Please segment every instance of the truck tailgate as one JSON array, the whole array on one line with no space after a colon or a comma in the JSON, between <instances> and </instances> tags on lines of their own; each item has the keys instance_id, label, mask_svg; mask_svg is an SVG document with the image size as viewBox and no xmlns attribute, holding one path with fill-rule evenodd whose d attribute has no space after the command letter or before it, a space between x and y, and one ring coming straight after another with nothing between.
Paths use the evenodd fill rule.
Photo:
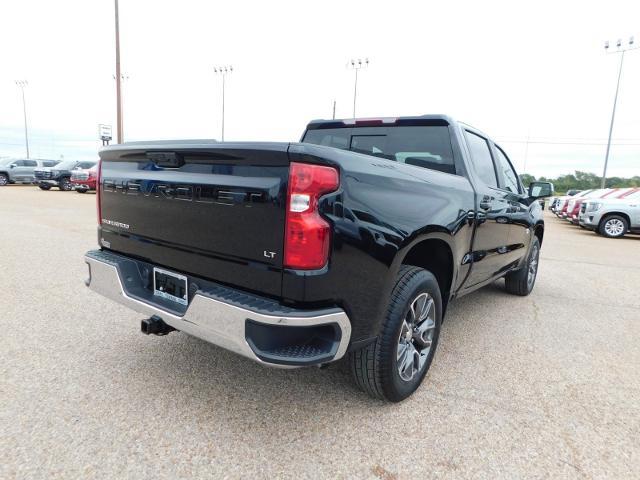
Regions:
<instances>
[{"instance_id":1,"label":"truck tailgate","mask_svg":"<svg viewBox=\"0 0 640 480\"><path fill-rule=\"evenodd\" d=\"M285 226L286 193L289 165L286 143L247 143L235 144L195 141L188 143L168 143L124 144L101 151L100 220L100 243L105 248L144 259L149 262L227 284L260 291L275 296L281 295L283 241Z\"/></svg>"}]
</instances>

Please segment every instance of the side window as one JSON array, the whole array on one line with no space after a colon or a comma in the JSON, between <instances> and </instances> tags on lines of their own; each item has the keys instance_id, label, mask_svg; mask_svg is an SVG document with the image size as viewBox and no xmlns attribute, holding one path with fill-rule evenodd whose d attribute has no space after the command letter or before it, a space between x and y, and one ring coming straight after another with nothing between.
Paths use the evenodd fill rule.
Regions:
<instances>
[{"instance_id":1,"label":"side window","mask_svg":"<svg viewBox=\"0 0 640 480\"><path fill-rule=\"evenodd\" d=\"M20 167L25 166L25 161L23 160L17 160L13 162L17 167Z\"/></svg>"},{"instance_id":2,"label":"side window","mask_svg":"<svg viewBox=\"0 0 640 480\"><path fill-rule=\"evenodd\" d=\"M35 167L37 166L37 162L33 160L25 160L24 163L25 166L31 167Z\"/></svg>"},{"instance_id":3,"label":"side window","mask_svg":"<svg viewBox=\"0 0 640 480\"><path fill-rule=\"evenodd\" d=\"M43 164L44 167L51 167L55 166L58 162L56 161L44 161Z\"/></svg>"},{"instance_id":4,"label":"side window","mask_svg":"<svg viewBox=\"0 0 640 480\"><path fill-rule=\"evenodd\" d=\"M465 133L475 169L482 181L488 186L497 187L498 185L495 169L487 140L469 131L465 131Z\"/></svg>"},{"instance_id":5,"label":"side window","mask_svg":"<svg viewBox=\"0 0 640 480\"><path fill-rule=\"evenodd\" d=\"M513 193L520 193L519 183L517 177L513 168L505 153L496 144L495 147L497 168L501 175L504 183L504 189L508 190Z\"/></svg>"},{"instance_id":6,"label":"side window","mask_svg":"<svg viewBox=\"0 0 640 480\"><path fill-rule=\"evenodd\" d=\"M88 169L94 166L96 164L93 162L84 162L80 163L79 167L83 169Z\"/></svg>"}]
</instances>

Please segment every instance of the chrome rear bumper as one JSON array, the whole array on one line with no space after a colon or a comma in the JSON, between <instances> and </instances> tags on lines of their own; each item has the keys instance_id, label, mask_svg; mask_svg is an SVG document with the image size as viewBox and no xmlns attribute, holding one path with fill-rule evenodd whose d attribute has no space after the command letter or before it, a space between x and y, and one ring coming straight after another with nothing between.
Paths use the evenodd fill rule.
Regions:
<instances>
[{"instance_id":1,"label":"chrome rear bumper","mask_svg":"<svg viewBox=\"0 0 640 480\"><path fill-rule=\"evenodd\" d=\"M308 311L291 309L283 306L281 311L273 307L273 301L240 293L216 284L214 294L198 289L192 296L184 313L172 312L157 305L150 291L147 298L141 299L130 293L133 285L140 293L142 279L135 277L148 264L106 251L90 251L84 256L89 268L89 278L85 283L91 290L149 317L158 316L167 324L176 329L249 358L261 364L280 367L288 367L323 364L342 358L346 352L351 334L351 324L345 312L338 308ZM250 301L233 302L224 298L225 291L230 291L229 298L247 297ZM270 302L268 308L253 308L246 304L263 305ZM203 280L195 280L200 285Z\"/></svg>"}]
</instances>

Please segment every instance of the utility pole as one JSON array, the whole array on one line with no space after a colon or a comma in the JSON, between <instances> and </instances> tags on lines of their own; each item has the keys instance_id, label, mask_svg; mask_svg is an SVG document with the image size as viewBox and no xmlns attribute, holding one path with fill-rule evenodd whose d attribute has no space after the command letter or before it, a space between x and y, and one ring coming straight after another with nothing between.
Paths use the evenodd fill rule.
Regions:
<instances>
[{"instance_id":1,"label":"utility pole","mask_svg":"<svg viewBox=\"0 0 640 480\"><path fill-rule=\"evenodd\" d=\"M30 157L28 135L28 127L26 105L24 88L29 84L26 80L16 80L15 82L17 86L21 89L23 106L24 124L25 139L26 153L26 158L29 159Z\"/></svg>"},{"instance_id":2,"label":"utility pole","mask_svg":"<svg viewBox=\"0 0 640 480\"><path fill-rule=\"evenodd\" d=\"M358 71L363 68L368 67L369 63L368 57L364 61L360 59L354 60L353 58L347 66L355 71L354 94L353 99L353 118L357 117L356 116L356 107L357 91L358 75Z\"/></svg>"},{"instance_id":3,"label":"utility pole","mask_svg":"<svg viewBox=\"0 0 640 480\"><path fill-rule=\"evenodd\" d=\"M336 107L336 100L334 100L333 103L333 110L332 119L334 119L335 121Z\"/></svg>"},{"instance_id":4,"label":"utility pole","mask_svg":"<svg viewBox=\"0 0 640 480\"><path fill-rule=\"evenodd\" d=\"M221 140L224 141L225 119L225 81L226 75L233 72L233 67L228 65L226 66L214 67L214 73L222 76L222 119L221 136Z\"/></svg>"},{"instance_id":5,"label":"utility pole","mask_svg":"<svg viewBox=\"0 0 640 480\"><path fill-rule=\"evenodd\" d=\"M118 101L118 111L117 126L119 131L116 143L124 143L124 121L123 98L123 88L124 84L130 77L126 74L120 73L119 78L117 75L113 75L114 80L116 80Z\"/></svg>"},{"instance_id":6,"label":"utility pole","mask_svg":"<svg viewBox=\"0 0 640 480\"><path fill-rule=\"evenodd\" d=\"M123 142L123 129L122 108L121 81L122 77L120 67L120 49L119 26L119 11L118 0L115 0L115 41L116 71L115 75L116 83L117 109L117 137L116 139L118 144Z\"/></svg>"},{"instance_id":7,"label":"utility pole","mask_svg":"<svg viewBox=\"0 0 640 480\"><path fill-rule=\"evenodd\" d=\"M622 71L625 52L629 50L633 50L639 48L634 46L634 38L633 36L629 38L627 47L622 45L622 40L618 39L616 43L617 50L613 51L609 51L610 46L608 41L605 42L604 48L607 53L621 53L617 81L611 118L609 132L602 178L601 187L604 190L606 181L607 170L614 124L620 83Z\"/></svg>"},{"instance_id":8,"label":"utility pole","mask_svg":"<svg viewBox=\"0 0 640 480\"><path fill-rule=\"evenodd\" d=\"M523 173L527 173L526 169L527 165L530 137L530 131L528 131L526 139L525 147L524 162L523 169Z\"/></svg>"}]
</instances>

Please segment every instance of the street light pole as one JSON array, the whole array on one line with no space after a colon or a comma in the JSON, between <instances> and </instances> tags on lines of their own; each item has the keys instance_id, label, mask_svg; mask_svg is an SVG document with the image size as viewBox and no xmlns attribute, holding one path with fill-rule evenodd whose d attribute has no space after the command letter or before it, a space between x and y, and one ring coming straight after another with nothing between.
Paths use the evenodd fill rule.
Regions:
<instances>
[{"instance_id":1,"label":"street light pole","mask_svg":"<svg viewBox=\"0 0 640 480\"><path fill-rule=\"evenodd\" d=\"M622 40L620 39L616 42L617 50L615 51L609 52L609 41L606 42L604 47L607 53L621 53L618 75L614 100L611 118L608 138L603 173L601 183L601 188L604 189L605 187L607 171L613 130L615 119L616 109L620 83L624 59L625 53L628 50L632 50L638 48L633 46L634 44L634 37L629 37L628 46L624 47L622 45Z\"/></svg>"},{"instance_id":2,"label":"street light pole","mask_svg":"<svg viewBox=\"0 0 640 480\"><path fill-rule=\"evenodd\" d=\"M115 0L115 43L116 71L115 75L116 83L117 109L117 128L116 126L117 134L117 143L119 144L123 142L123 131L122 108L121 85L121 79L122 77L120 67L120 49L119 26L119 9L118 0Z\"/></svg>"},{"instance_id":3,"label":"street light pole","mask_svg":"<svg viewBox=\"0 0 640 480\"><path fill-rule=\"evenodd\" d=\"M226 75L233 72L233 66L223 66L221 67L214 67L214 73L222 76L222 121L221 136L221 140L224 141L225 119L225 83Z\"/></svg>"},{"instance_id":4,"label":"street light pole","mask_svg":"<svg viewBox=\"0 0 640 480\"><path fill-rule=\"evenodd\" d=\"M118 106L119 106L117 119L119 128L119 132L117 140L117 143L124 143L124 122L123 99L123 86L125 82L129 80L129 75L121 73L119 77L115 75L113 75L114 80L116 80L118 96Z\"/></svg>"},{"instance_id":5,"label":"street light pole","mask_svg":"<svg viewBox=\"0 0 640 480\"><path fill-rule=\"evenodd\" d=\"M30 157L28 135L28 127L26 105L25 94L24 90L28 83L26 80L16 80L16 85L21 89L23 106L24 126L25 138L26 154L26 158L29 159Z\"/></svg>"},{"instance_id":6,"label":"street light pole","mask_svg":"<svg viewBox=\"0 0 640 480\"><path fill-rule=\"evenodd\" d=\"M368 67L369 63L368 57L363 61L360 59L355 60L353 59L349 61L348 67L355 70L354 92L353 101L353 118L357 117L356 116L356 107L357 91L358 75L358 71L363 68Z\"/></svg>"}]
</instances>

